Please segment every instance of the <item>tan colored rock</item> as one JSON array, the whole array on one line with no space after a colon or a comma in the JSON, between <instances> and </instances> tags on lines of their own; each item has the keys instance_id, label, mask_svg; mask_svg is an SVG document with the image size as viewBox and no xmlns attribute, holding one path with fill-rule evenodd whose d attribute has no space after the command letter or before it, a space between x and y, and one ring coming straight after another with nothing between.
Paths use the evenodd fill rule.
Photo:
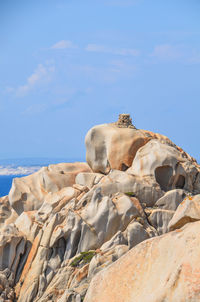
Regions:
<instances>
[{"instance_id":1,"label":"tan colored rock","mask_svg":"<svg viewBox=\"0 0 200 302\"><path fill-rule=\"evenodd\" d=\"M196 181L196 177L200 170L199 166L193 161L187 157L181 152L173 146L162 143L158 140L152 140L144 146L139 149L134 159L131 167L126 172L139 177L150 177L154 179L154 181L158 183L163 191L167 191L173 189L184 189L193 192L198 189L200 192L200 185L197 187Z\"/></svg>"},{"instance_id":2,"label":"tan colored rock","mask_svg":"<svg viewBox=\"0 0 200 302\"><path fill-rule=\"evenodd\" d=\"M92 259L90 263L89 268L88 277L91 278L100 271L110 265L118 259L127 252L129 248L128 247L127 245L120 245L120 244L108 250L103 252L101 251L94 257Z\"/></svg>"},{"instance_id":3,"label":"tan colored rock","mask_svg":"<svg viewBox=\"0 0 200 302\"><path fill-rule=\"evenodd\" d=\"M45 209L49 217L42 226L40 240L35 243L36 237L33 242L33 246L29 254L33 257L27 260L30 266L26 265L22 273L19 283L23 283L22 288L17 290L18 301L28 301L31 299L41 299L49 294L52 295L53 288L50 286L55 286L55 281L62 284L64 273L62 267L65 267L68 260L81 252L87 251L91 249L100 248L102 244L107 242L112 239L112 242L107 244L107 249L112 248L118 250L118 243L122 243L122 241L118 241L116 232L125 231L130 222L135 218L145 216L142 208L136 198L131 199L130 197L124 194L116 194L111 198L107 196L103 197L97 191L89 202L80 209L78 211L74 209L76 205L72 200L65 204L59 213L55 213L53 209L49 212L48 208L43 208L45 204L51 205L51 203L44 202L41 208L37 211L38 213ZM80 293L76 287L76 293L83 295L87 289L87 276L85 276L82 285L68 280L69 285L65 284L64 288L68 288L64 295L68 295L71 285L74 291L75 284L80 289ZM25 233L29 236L34 233L32 222L27 220L27 226L21 227L20 221L26 213L20 215L16 222L17 226ZM125 248L126 252L129 248L127 239L124 239ZM117 259L115 254L109 258L113 261ZM63 274L57 275L60 269ZM53 293L52 300L57 296ZM45 290L48 285L48 291ZM37 223L38 219L33 222ZM37 250L35 247L37 242Z\"/></svg>"},{"instance_id":4,"label":"tan colored rock","mask_svg":"<svg viewBox=\"0 0 200 302\"><path fill-rule=\"evenodd\" d=\"M9 195L9 200L11 205L19 215L24 211L28 211L35 210L39 209L48 193L51 192L53 193L58 191L65 187L72 186L75 182L75 178L78 173L83 172L91 172L91 170L86 163L64 163L60 164L52 165L43 168L31 175L25 177L19 178L14 178L12 186Z\"/></svg>"},{"instance_id":5,"label":"tan colored rock","mask_svg":"<svg viewBox=\"0 0 200 302\"><path fill-rule=\"evenodd\" d=\"M175 211L160 209L154 209L151 213L149 217L148 218L149 223L156 229L159 235L166 233L168 230L168 225L173 216L175 212Z\"/></svg>"},{"instance_id":6,"label":"tan colored rock","mask_svg":"<svg viewBox=\"0 0 200 302\"><path fill-rule=\"evenodd\" d=\"M196 222L187 225L179 231L168 233L160 237L153 238L145 241L135 247L114 263L96 275L92 280L85 298L84 302L147 302L169 302L173 301L186 302L196 302L200 300L200 281L199 277L200 271L199 257L200 247L200 222Z\"/></svg>"},{"instance_id":7,"label":"tan colored rock","mask_svg":"<svg viewBox=\"0 0 200 302\"><path fill-rule=\"evenodd\" d=\"M127 237L125 233L126 232L118 231L111 239L107 241L101 246L100 250L103 252L104 252L113 248L120 245L126 245L127 247L128 243Z\"/></svg>"},{"instance_id":8,"label":"tan colored rock","mask_svg":"<svg viewBox=\"0 0 200 302\"><path fill-rule=\"evenodd\" d=\"M171 142L166 136L154 133L144 130L138 130L133 126L129 115L125 114L119 115L119 120L115 123L99 125L94 127L90 129L85 138L86 150L86 159L88 163L94 172L98 172L106 174L112 169L122 170L123 171L130 167L135 157L137 151L148 142L152 139L158 140L162 143L166 144L173 147L179 151L185 157L186 157L192 161L194 160L180 148Z\"/></svg>"},{"instance_id":9,"label":"tan colored rock","mask_svg":"<svg viewBox=\"0 0 200 302\"><path fill-rule=\"evenodd\" d=\"M21 255L23 255L25 251L26 238L23 235L23 233L19 232L17 228L13 225L11 224L1 229L0 236L0 270L10 269L9 270L13 273L13 277L14 279L17 270Z\"/></svg>"},{"instance_id":10,"label":"tan colored rock","mask_svg":"<svg viewBox=\"0 0 200 302\"><path fill-rule=\"evenodd\" d=\"M86 159L88 163L94 172L98 172L102 173L107 174L111 169L124 170L131 166L134 157L138 149L149 141L150 138L144 133L142 131L130 128L120 128L115 125L111 124L104 124L102 125L96 126L89 130L87 134L85 139L86 149Z\"/></svg>"},{"instance_id":11,"label":"tan colored rock","mask_svg":"<svg viewBox=\"0 0 200 302\"><path fill-rule=\"evenodd\" d=\"M103 175L100 173L85 173L84 172L77 174L77 175L75 180L76 184L80 184L81 185L89 187L87 188L91 188L95 185L101 180L104 175Z\"/></svg>"},{"instance_id":12,"label":"tan colored rock","mask_svg":"<svg viewBox=\"0 0 200 302\"><path fill-rule=\"evenodd\" d=\"M168 227L170 231L181 228L181 227L190 222L194 222L195 221L200 220L200 193L199 195L193 196L189 196L184 199L178 207L174 215L170 221Z\"/></svg>"},{"instance_id":13,"label":"tan colored rock","mask_svg":"<svg viewBox=\"0 0 200 302\"><path fill-rule=\"evenodd\" d=\"M186 192L184 190L180 189L173 189L175 190L171 190L165 193L165 195L158 200L154 205L160 208L167 210L175 211L179 205L183 200L186 196Z\"/></svg>"},{"instance_id":14,"label":"tan colored rock","mask_svg":"<svg viewBox=\"0 0 200 302\"><path fill-rule=\"evenodd\" d=\"M92 198L93 194L95 194L96 190L100 191L102 196L109 196L118 192L124 193L128 193L129 196L135 197L142 203L146 203L147 206L153 206L159 198L161 198L164 194L159 185L154 179L149 177L143 178L136 177L132 175L128 175L128 174L122 171L114 171L115 178L112 176L113 172L110 173L101 180L99 184L95 185L89 192L85 194L79 202L77 206L81 206Z\"/></svg>"},{"instance_id":15,"label":"tan colored rock","mask_svg":"<svg viewBox=\"0 0 200 302\"><path fill-rule=\"evenodd\" d=\"M12 209L9 202L8 196L5 196L0 198L0 229L3 225L4 226L6 220L10 217L12 210Z\"/></svg>"},{"instance_id":16,"label":"tan colored rock","mask_svg":"<svg viewBox=\"0 0 200 302\"><path fill-rule=\"evenodd\" d=\"M89 190L88 186L83 185L75 183L74 185L73 183L73 188L80 191L81 193L84 192L88 192Z\"/></svg>"},{"instance_id":17,"label":"tan colored rock","mask_svg":"<svg viewBox=\"0 0 200 302\"><path fill-rule=\"evenodd\" d=\"M156 232L153 233L152 230L149 230L149 233L148 230L142 224L136 221L130 223L126 230L127 234L127 239L129 248L132 248L141 242L152 237L156 235Z\"/></svg>"},{"instance_id":18,"label":"tan colored rock","mask_svg":"<svg viewBox=\"0 0 200 302\"><path fill-rule=\"evenodd\" d=\"M10 204L8 196L3 196L5 197L0 198L0 229L3 228L4 228L10 224L13 224L16 220L18 218L18 214L17 213L12 207Z\"/></svg>"},{"instance_id":19,"label":"tan colored rock","mask_svg":"<svg viewBox=\"0 0 200 302\"><path fill-rule=\"evenodd\" d=\"M33 242L38 232L41 227L41 225L36 222L35 219L35 215L36 211L30 211L28 212L24 212L16 219L15 224L15 225L20 232L23 233L26 238L31 242Z\"/></svg>"},{"instance_id":20,"label":"tan colored rock","mask_svg":"<svg viewBox=\"0 0 200 302\"><path fill-rule=\"evenodd\" d=\"M114 234L118 231L124 231L130 222L134 218L140 216L138 209L134 205L129 197L123 194L116 194L112 199L107 196L102 197L100 191L97 190L93 196L90 202L80 213L81 216L94 231L97 235L97 239L98 245L96 248L100 247L103 243L111 239Z\"/></svg>"},{"instance_id":21,"label":"tan colored rock","mask_svg":"<svg viewBox=\"0 0 200 302\"><path fill-rule=\"evenodd\" d=\"M101 271L105 273L113 267L113 262L118 263L117 273L107 279L107 284L111 283L111 290L104 297L106 302L117 301L114 296L113 301L109 296L116 288L121 290L120 301L135 302L135 292L137 301L166 302L172 287L172 301L178 301L173 284L173 273L176 277L177 263L183 258L183 242L186 241L190 255L194 261L196 247L189 247L190 240L196 240L192 233L185 235L185 231L179 230L167 237L163 236L155 240L149 239L167 231L169 220L177 216L179 225L178 207L184 195L197 194L200 189L200 169L196 162L164 136L137 129L133 126L129 115L123 113L117 123L93 127L85 139L89 144L87 152L93 169L102 173L93 172L86 163L81 163L50 165L27 177L14 180L10 195L0 200L0 258L0 279L0 300L13 299L19 302L50 302L82 302L92 278ZM195 203L180 215L191 217L183 223L198 219L198 203L194 197ZM130 249L134 255L125 268L120 264ZM133 295L129 285L130 279L133 284ZM95 298L96 292L94 289L95 302L103 302ZM177 278L175 284L183 282ZM162 300L158 294L165 295ZM183 265L180 261L180 273ZM130 291L131 298L126 299ZM85 261L80 257L86 255ZM90 289L88 295L93 293Z\"/></svg>"},{"instance_id":22,"label":"tan colored rock","mask_svg":"<svg viewBox=\"0 0 200 302\"><path fill-rule=\"evenodd\" d=\"M10 278L12 274L10 270L8 269L3 270L5 271L0 271L0 301L3 302L9 301L10 302L15 301L15 295L14 291L12 287L13 287L13 280Z\"/></svg>"}]
</instances>

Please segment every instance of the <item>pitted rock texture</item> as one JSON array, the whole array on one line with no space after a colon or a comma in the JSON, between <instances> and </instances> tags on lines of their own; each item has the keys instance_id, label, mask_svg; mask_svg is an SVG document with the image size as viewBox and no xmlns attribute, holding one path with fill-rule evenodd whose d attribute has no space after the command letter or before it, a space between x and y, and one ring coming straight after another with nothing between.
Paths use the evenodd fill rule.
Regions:
<instances>
[{"instance_id":1,"label":"pitted rock texture","mask_svg":"<svg viewBox=\"0 0 200 302\"><path fill-rule=\"evenodd\" d=\"M39 302L89 302L136 301L161 302L182 301L184 294L190 302L199 301L198 265L197 260L199 254L197 233L199 229L200 211L200 168L194 159L170 141L167 137L132 127L130 117L124 114L119 120L119 125L113 124L100 125L91 129L86 136L87 158L88 163L64 163L45 167L31 175L14 180L9 195L0 199L0 301ZM131 292L132 284L130 280L134 281L133 286L137 294L136 298ZM187 247L183 247L183 240L187 240ZM98 281L105 277L106 284ZM129 268L136 274L131 275Z\"/></svg>"},{"instance_id":2,"label":"pitted rock texture","mask_svg":"<svg viewBox=\"0 0 200 302\"><path fill-rule=\"evenodd\" d=\"M132 165L126 172L140 177L152 177L160 186L163 191L167 191L173 189L184 189L195 194L199 193L199 183L196 189L197 176L199 172L199 166L193 161L186 157L184 153L180 152L178 149L163 143L158 140L151 140L144 146L139 149L133 161Z\"/></svg>"},{"instance_id":3,"label":"pitted rock texture","mask_svg":"<svg viewBox=\"0 0 200 302\"><path fill-rule=\"evenodd\" d=\"M172 147L175 154L176 150L180 152L182 157L184 157L192 162L196 163L194 159L170 141L166 136L154 133L144 130L140 130L133 127L120 127L116 126L118 122L116 123L99 125L92 128L88 132L85 139L86 149L86 159L89 165L94 172L102 173L107 174L113 169L124 171L131 167L134 159L138 150L143 146L147 144L151 140L158 140L158 144L161 143Z\"/></svg>"}]
</instances>

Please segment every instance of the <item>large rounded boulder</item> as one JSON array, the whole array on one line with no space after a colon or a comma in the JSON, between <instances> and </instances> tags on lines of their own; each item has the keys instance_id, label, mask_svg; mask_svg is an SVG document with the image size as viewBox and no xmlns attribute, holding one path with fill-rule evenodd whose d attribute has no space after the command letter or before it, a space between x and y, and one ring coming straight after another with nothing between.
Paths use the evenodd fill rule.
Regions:
<instances>
[{"instance_id":1,"label":"large rounded boulder","mask_svg":"<svg viewBox=\"0 0 200 302\"><path fill-rule=\"evenodd\" d=\"M165 144L158 140L153 139L144 146L139 149L134 159L131 167L127 171L127 173L143 178L150 177L159 184L162 190L166 191L174 189L182 189L198 194L200 191L200 184L197 176L199 173L199 167L195 161L184 152L182 152L176 147L166 144Z\"/></svg>"},{"instance_id":2,"label":"large rounded boulder","mask_svg":"<svg viewBox=\"0 0 200 302\"><path fill-rule=\"evenodd\" d=\"M173 301L182 302L195 302L200 301L200 264L199 260L200 248L200 221L192 223L189 223L180 230L172 232L156 238L149 239L141 243L127 253L111 265L103 270L94 277L91 282L87 293L84 302L156 302L169 302Z\"/></svg>"},{"instance_id":3,"label":"large rounded boulder","mask_svg":"<svg viewBox=\"0 0 200 302\"><path fill-rule=\"evenodd\" d=\"M87 134L85 138L86 150L86 159L93 172L98 172L102 173L107 174L114 169L124 171L128 169L132 164L134 158L138 150L152 139L158 139L162 143L168 144L168 145L176 147L166 136L155 133L149 131L138 129L133 125L129 114L120 114L118 121L114 123L98 125L90 129Z\"/></svg>"}]
</instances>

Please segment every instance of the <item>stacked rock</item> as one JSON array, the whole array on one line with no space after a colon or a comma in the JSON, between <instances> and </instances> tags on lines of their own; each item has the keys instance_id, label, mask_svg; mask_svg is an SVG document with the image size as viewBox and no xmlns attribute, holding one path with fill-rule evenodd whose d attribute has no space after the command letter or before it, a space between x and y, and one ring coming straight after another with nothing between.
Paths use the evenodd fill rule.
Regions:
<instances>
[{"instance_id":1,"label":"stacked rock","mask_svg":"<svg viewBox=\"0 0 200 302\"><path fill-rule=\"evenodd\" d=\"M130 114L119 114L119 116L118 121L114 124L118 127L121 128L131 128L136 129L136 128L132 123L132 118L131 120Z\"/></svg>"}]
</instances>

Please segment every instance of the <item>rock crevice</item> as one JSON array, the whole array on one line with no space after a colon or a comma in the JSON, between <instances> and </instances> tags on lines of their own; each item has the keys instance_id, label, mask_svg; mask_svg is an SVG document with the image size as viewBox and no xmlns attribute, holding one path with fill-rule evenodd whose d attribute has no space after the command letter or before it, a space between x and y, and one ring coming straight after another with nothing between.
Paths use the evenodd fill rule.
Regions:
<instances>
[{"instance_id":1,"label":"rock crevice","mask_svg":"<svg viewBox=\"0 0 200 302\"><path fill-rule=\"evenodd\" d=\"M181 301L196 302L200 300L199 256L200 184L200 167L194 159L171 141L167 137L144 130L139 130L133 125L129 114L121 114L117 122L96 126L89 130L85 138L87 163L62 163L45 167L31 175L14 180L9 195L0 199L0 301L39 302L53 301L58 302L122 302L153 301L162 302Z\"/></svg>"}]
</instances>

